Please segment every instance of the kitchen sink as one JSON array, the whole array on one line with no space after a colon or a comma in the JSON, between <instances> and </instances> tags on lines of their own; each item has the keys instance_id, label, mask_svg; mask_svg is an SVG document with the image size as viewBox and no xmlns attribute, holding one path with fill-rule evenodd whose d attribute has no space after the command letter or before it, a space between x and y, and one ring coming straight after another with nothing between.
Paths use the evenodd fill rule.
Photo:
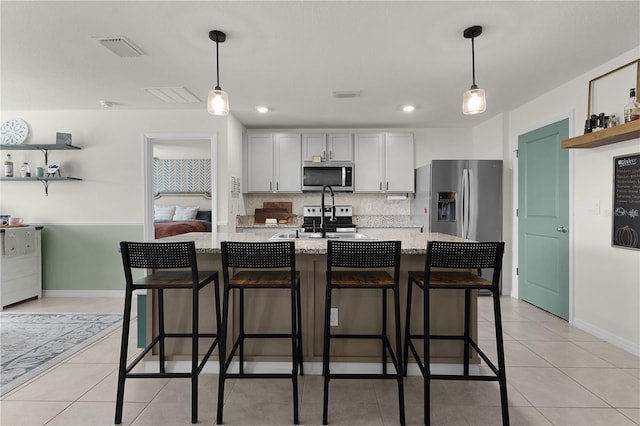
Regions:
<instances>
[{"instance_id":1,"label":"kitchen sink","mask_svg":"<svg viewBox=\"0 0 640 426\"><path fill-rule=\"evenodd\" d=\"M302 239L322 239L322 233L318 232L298 232L297 237L295 231L288 231L286 232L281 232L274 235L269 239L273 240ZM355 232L326 232L326 238L331 239L373 239L369 235L361 233Z\"/></svg>"}]
</instances>

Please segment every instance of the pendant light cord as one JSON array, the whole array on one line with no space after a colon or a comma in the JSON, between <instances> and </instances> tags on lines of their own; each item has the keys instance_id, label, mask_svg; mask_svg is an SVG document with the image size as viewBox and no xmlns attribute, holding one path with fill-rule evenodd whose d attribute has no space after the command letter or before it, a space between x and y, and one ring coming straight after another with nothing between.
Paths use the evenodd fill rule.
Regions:
<instances>
[{"instance_id":1,"label":"pendant light cord","mask_svg":"<svg viewBox=\"0 0 640 426\"><path fill-rule=\"evenodd\" d=\"M475 60L474 45L474 41L475 37L473 37L471 38L472 46L472 74L473 86L476 86L475 79Z\"/></svg>"},{"instance_id":2,"label":"pendant light cord","mask_svg":"<svg viewBox=\"0 0 640 426\"><path fill-rule=\"evenodd\" d=\"M219 51L218 40L216 39L216 85L215 90L221 90L219 83L219 55L218 57Z\"/></svg>"}]
</instances>

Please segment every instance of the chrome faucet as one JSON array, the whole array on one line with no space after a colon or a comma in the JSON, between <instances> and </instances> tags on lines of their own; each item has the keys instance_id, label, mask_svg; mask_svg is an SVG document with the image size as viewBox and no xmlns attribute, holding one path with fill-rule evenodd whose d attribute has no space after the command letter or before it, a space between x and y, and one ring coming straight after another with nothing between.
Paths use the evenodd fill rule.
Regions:
<instances>
[{"instance_id":1,"label":"chrome faucet","mask_svg":"<svg viewBox=\"0 0 640 426\"><path fill-rule=\"evenodd\" d=\"M332 212L331 216L329 220L332 221L336 221L336 210L335 205L334 192L330 185L324 185L321 192L321 226L322 238L326 238L326 229L325 206L325 195L326 189L329 189L332 199L331 212Z\"/></svg>"}]
</instances>

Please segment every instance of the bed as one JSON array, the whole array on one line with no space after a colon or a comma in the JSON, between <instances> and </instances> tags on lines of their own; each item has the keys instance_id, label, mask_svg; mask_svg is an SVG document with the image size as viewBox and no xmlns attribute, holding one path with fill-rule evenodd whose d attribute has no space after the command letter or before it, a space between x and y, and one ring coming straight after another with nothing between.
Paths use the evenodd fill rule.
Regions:
<instances>
[{"instance_id":1,"label":"bed","mask_svg":"<svg viewBox=\"0 0 640 426\"><path fill-rule=\"evenodd\" d=\"M157 214L154 215L154 236L156 239L176 235L192 232L211 232L212 228L211 211L198 211L193 219L187 218L183 216L175 215L171 216L171 218Z\"/></svg>"}]
</instances>

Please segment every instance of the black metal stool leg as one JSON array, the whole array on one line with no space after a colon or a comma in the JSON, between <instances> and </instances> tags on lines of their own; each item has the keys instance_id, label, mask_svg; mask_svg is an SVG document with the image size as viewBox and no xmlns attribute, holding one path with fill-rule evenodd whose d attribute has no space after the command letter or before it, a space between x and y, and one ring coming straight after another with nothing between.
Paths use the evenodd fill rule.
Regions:
<instances>
[{"instance_id":1,"label":"black metal stool leg","mask_svg":"<svg viewBox=\"0 0 640 426\"><path fill-rule=\"evenodd\" d=\"M430 384L431 380L430 365L430 320L429 297L429 289L425 282L425 285L423 291L424 306L423 313L424 322L423 327L424 338L423 342L424 364L424 371L423 375L424 383L424 421L425 425L430 425Z\"/></svg>"},{"instance_id":2,"label":"black metal stool leg","mask_svg":"<svg viewBox=\"0 0 640 426\"><path fill-rule=\"evenodd\" d=\"M387 319L387 289L381 289L382 295L382 340L381 338L382 346L382 371L385 376L387 373L387 362L386 364L387 356L387 347L386 342L388 342Z\"/></svg>"},{"instance_id":3,"label":"black metal stool leg","mask_svg":"<svg viewBox=\"0 0 640 426\"><path fill-rule=\"evenodd\" d=\"M121 345L118 375L116 411L114 423L121 424L123 408L125 382L126 376L128 345L130 330L131 309L132 301L132 293L128 288L126 291L125 300L121 341Z\"/></svg>"},{"instance_id":4,"label":"black metal stool leg","mask_svg":"<svg viewBox=\"0 0 640 426\"><path fill-rule=\"evenodd\" d=\"M330 378L329 357L330 359L330 320L331 298L331 286L327 283L325 302L324 336L323 355L323 374L324 378L323 395L323 425L327 425L328 420L328 390Z\"/></svg>"},{"instance_id":5,"label":"black metal stool leg","mask_svg":"<svg viewBox=\"0 0 640 426\"><path fill-rule=\"evenodd\" d=\"M411 315L412 297L412 293L413 281L409 276L408 280L406 314L405 328L405 332L404 349L402 353L403 358L404 376L407 377L408 371L408 357L409 353L410 331Z\"/></svg>"},{"instance_id":6,"label":"black metal stool leg","mask_svg":"<svg viewBox=\"0 0 640 426\"><path fill-rule=\"evenodd\" d=\"M500 296L494 292L492 294L494 305L494 317L497 349L498 365L498 374L500 390L501 406L503 426L509 426L509 420L506 374L502 326L500 302Z\"/></svg>"},{"instance_id":7,"label":"black metal stool leg","mask_svg":"<svg viewBox=\"0 0 640 426\"><path fill-rule=\"evenodd\" d=\"M464 359L463 364L463 375L467 377L469 376L469 367L470 347L469 343L471 339L470 334L470 315L471 317L470 308L471 290L466 288L465 292L464 323L464 342L463 355Z\"/></svg>"},{"instance_id":8,"label":"black metal stool leg","mask_svg":"<svg viewBox=\"0 0 640 426\"><path fill-rule=\"evenodd\" d=\"M239 373L244 375L244 342L245 338L244 309L245 305L244 304L245 300L244 295L244 289L240 287L239 292L239 340Z\"/></svg>"},{"instance_id":9,"label":"black metal stool leg","mask_svg":"<svg viewBox=\"0 0 640 426\"><path fill-rule=\"evenodd\" d=\"M164 293L163 289L157 289L158 299L158 317L159 337L160 335L159 344L159 369L160 373L165 373L165 334L164 311Z\"/></svg>"},{"instance_id":10,"label":"black metal stool leg","mask_svg":"<svg viewBox=\"0 0 640 426\"><path fill-rule=\"evenodd\" d=\"M296 284L292 282L291 295L291 339L292 361L292 372L293 398L293 423L297 425L299 422L298 399L298 381L297 377L298 373L298 356L299 352L298 333L298 319L297 306L298 302L296 294Z\"/></svg>"},{"instance_id":11,"label":"black metal stool leg","mask_svg":"<svg viewBox=\"0 0 640 426\"><path fill-rule=\"evenodd\" d=\"M217 416L216 424L222 424L223 420L224 387L226 376L226 353L227 335L229 306L229 296L230 290L225 284L223 298L222 321L221 328L218 332L219 338L219 374Z\"/></svg>"},{"instance_id":12,"label":"black metal stool leg","mask_svg":"<svg viewBox=\"0 0 640 426\"><path fill-rule=\"evenodd\" d=\"M198 345L199 323L198 314L199 316L199 302L198 291L196 287L193 292L192 303L192 350L191 377L191 385L192 389L191 400L192 398L191 405L192 412L191 419L192 423L197 423L198 411Z\"/></svg>"},{"instance_id":13,"label":"black metal stool leg","mask_svg":"<svg viewBox=\"0 0 640 426\"><path fill-rule=\"evenodd\" d=\"M302 318L301 295L301 289L299 283L296 285L297 317L297 333L298 349L299 371L300 375L304 375L303 360L303 353L302 330Z\"/></svg>"},{"instance_id":14,"label":"black metal stool leg","mask_svg":"<svg viewBox=\"0 0 640 426\"><path fill-rule=\"evenodd\" d=\"M396 337L396 354L397 352L396 361L396 369L398 385L399 411L399 419L401 425L405 425L404 389L403 383L404 369L402 365L402 345L401 338L400 305L400 300L399 289L396 285L393 290L394 296L395 333Z\"/></svg>"}]
</instances>

